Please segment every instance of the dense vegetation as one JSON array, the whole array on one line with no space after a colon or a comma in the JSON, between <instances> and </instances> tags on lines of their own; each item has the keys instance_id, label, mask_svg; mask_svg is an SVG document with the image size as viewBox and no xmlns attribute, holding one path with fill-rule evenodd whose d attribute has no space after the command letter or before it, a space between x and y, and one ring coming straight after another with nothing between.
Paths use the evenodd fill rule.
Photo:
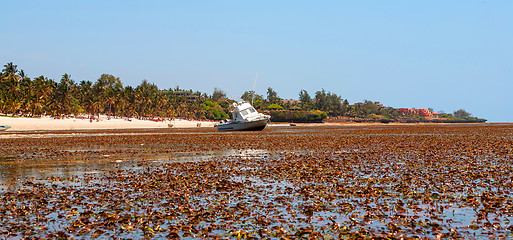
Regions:
<instances>
[{"instance_id":1,"label":"dense vegetation","mask_svg":"<svg viewBox=\"0 0 513 240\"><path fill-rule=\"evenodd\" d=\"M280 110L290 110L295 111L299 110L306 111L322 111L328 116L333 117L342 116L356 118L370 118L375 116L379 116L379 118L396 118L403 115L396 109L389 107L382 107L374 102L365 100L364 103L358 104L350 105L347 99L344 99L336 94L327 91L323 89L316 92L314 97L312 98L306 90L301 90L299 94L299 101L294 103L287 101L283 101L272 88L268 88L266 100L262 95L255 94L251 91L247 91L240 97L244 100L249 101L253 100L254 105L257 109Z\"/></svg>"},{"instance_id":2,"label":"dense vegetation","mask_svg":"<svg viewBox=\"0 0 513 240\"><path fill-rule=\"evenodd\" d=\"M272 121L279 122L285 122L306 123L319 123L326 119L327 117L326 113L318 110L312 111L279 111L273 110L275 111L270 111L270 113Z\"/></svg>"},{"instance_id":3,"label":"dense vegetation","mask_svg":"<svg viewBox=\"0 0 513 240\"><path fill-rule=\"evenodd\" d=\"M37 116L48 115L53 116L106 115L116 117L156 118L172 118L203 119L218 120L228 118L231 106L234 100L228 99L225 92L219 89L214 89L212 95L190 90L186 91L180 88L160 90L156 85L144 80L136 87L124 86L119 78L109 74L103 74L94 83L88 80L75 82L68 73L63 74L59 81L55 81L42 75L31 80L23 70L18 70L17 66L10 62L5 65L0 76L0 113L24 116ZM347 99L325 90L317 91L312 98L306 90L301 90L299 94L299 101L281 99L275 90L269 86L266 97L247 90L240 98L251 103L259 110L272 115L274 121L317 122L327 118L348 121L378 121L385 122L392 121L415 122L428 121L422 117L405 115L395 108L382 106L378 103L370 101L350 105ZM442 121L486 121L475 117L461 108L453 114L445 114Z\"/></svg>"},{"instance_id":4,"label":"dense vegetation","mask_svg":"<svg viewBox=\"0 0 513 240\"><path fill-rule=\"evenodd\" d=\"M39 116L43 115L58 116L96 115L103 114L111 116L147 118L171 118L176 117L196 119L222 119L228 116L224 110L230 105L222 101L209 101L212 97L198 92L186 91L193 95L200 96L199 101L192 101L183 95L177 95L173 93L185 91L178 88L174 89L161 90L155 85L145 80L135 88L131 86L124 86L118 77L108 74L103 74L96 82L86 81L75 82L69 74L63 74L59 82L40 76L33 79L29 78L23 70L18 70L16 65L8 62L2 71L0 85L0 112L5 114L29 116ZM226 105L224 109L220 104Z\"/></svg>"}]
</instances>

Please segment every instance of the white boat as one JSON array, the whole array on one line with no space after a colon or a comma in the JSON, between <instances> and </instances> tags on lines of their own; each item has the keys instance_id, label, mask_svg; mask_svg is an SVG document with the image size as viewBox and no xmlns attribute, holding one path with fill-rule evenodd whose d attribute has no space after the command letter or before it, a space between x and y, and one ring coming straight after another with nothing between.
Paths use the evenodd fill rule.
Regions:
<instances>
[{"instance_id":1,"label":"white boat","mask_svg":"<svg viewBox=\"0 0 513 240\"><path fill-rule=\"evenodd\" d=\"M222 121L216 125L218 131L259 131L265 129L266 125L270 120L270 116L258 113L252 105L246 102L242 101L243 102L234 103L234 109L232 113L232 119L227 119Z\"/></svg>"},{"instance_id":2,"label":"white boat","mask_svg":"<svg viewBox=\"0 0 513 240\"><path fill-rule=\"evenodd\" d=\"M0 125L0 131L4 131L12 127L5 125Z\"/></svg>"}]
</instances>

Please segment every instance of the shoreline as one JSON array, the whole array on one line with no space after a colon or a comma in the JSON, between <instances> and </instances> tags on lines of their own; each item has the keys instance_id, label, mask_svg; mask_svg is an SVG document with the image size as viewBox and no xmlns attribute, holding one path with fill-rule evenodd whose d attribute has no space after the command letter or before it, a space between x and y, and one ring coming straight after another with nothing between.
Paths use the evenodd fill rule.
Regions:
<instances>
[{"instance_id":1,"label":"shoreline","mask_svg":"<svg viewBox=\"0 0 513 240\"><path fill-rule=\"evenodd\" d=\"M48 117L33 118L21 117L12 117L0 116L0 125L9 125L11 128L3 132L50 131L57 130L112 130L135 129L146 129L173 128L178 129L183 128L187 129L196 128L214 128L216 122L210 121L203 121L179 119L155 121L149 120L113 118L110 119L106 116L102 116L97 120L90 121L88 118L71 118L59 119ZM453 125L479 125L483 124L488 125L493 123L363 123L349 122L303 123L270 122L267 127L287 127L293 125L299 127L332 126L391 126L426 125L436 125L440 126Z\"/></svg>"},{"instance_id":2,"label":"shoreline","mask_svg":"<svg viewBox=\"0 0 513 240\"><path fill-rule=\"evenodd\" d=\"M496 124L494 125L501 124L511 124L509 123L452 123L433 123L427 122L411 123L393 122L389 123L371 122L334 122L312 123L303 123L281 122L272 122L267 126L278 126L282 127L286 126L290 126L293 124L298 127L307 126L413 126L418 125L435 126L458 125L487 125Z\"/></svg>"},{"instance_id":3,"label":"shoreline","mask_svg":"<svg viewBox=\"0 0 513 240\"><path fill-rule=\"evenodd\" d=\"M129 119L113 118L107 118L106 116L102 116L97 120L92 121L87 118L71 118L59 119L48 117L33 118L21 117L12 117L0 116L0 125L9 125L11 128L3 132L23 131L68 130L91 130L100 129L104 130L115 129L130 129L161 128L201 128L214 127L215 122L207 121L199 121L178 119L157 121L147 120L141 120L133 118Z\"/></svg>"}]
</instances>

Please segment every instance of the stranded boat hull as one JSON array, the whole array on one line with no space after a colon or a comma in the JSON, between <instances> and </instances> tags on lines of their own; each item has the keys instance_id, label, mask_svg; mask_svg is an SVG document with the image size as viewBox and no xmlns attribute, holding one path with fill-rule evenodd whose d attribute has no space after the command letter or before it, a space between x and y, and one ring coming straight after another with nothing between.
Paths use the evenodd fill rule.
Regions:
<instances>
[{"instance_id":1,"label":"stranded boat hull","mask_svg":"<svg viewBox=\"0 0 513 240\"><path fill-rule=\"evenodd\" d=\"M232 118L224 120L216 125L218 131L258 131L263 130L266 126L270 119L270 116L262 114L257 112L252 105L246 102L242 101L243 102L234 103L233 105Z\"/></svg>"},{"instance_id":2,"label":"stranded boat hull","mask_svg":"<svg viewBox=\"0 0 513 240\"><path fill-rule=\"evenodd\" d=\"M269 118L264 118L264 119L246 122L231 122L219 124L216 126L219 132L220 131L260 131L264 129L269 120Z\"/></svg>"}]
</instances>

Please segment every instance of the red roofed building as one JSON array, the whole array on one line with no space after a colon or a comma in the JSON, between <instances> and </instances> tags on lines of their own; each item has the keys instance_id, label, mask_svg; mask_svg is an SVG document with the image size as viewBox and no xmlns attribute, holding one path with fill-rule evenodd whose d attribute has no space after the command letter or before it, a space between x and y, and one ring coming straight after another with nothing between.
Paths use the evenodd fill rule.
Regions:
<instances>
[{"instance_id":1,"label":"red roofed building","mask_svg":"<svg viewBox=\"0 0 513 240\"><path fill-rule=\"evenodd\" d=\"M399 111L407 115L417 115L423 117L429 118L433 118L434 116L432 112L427 109L417 109L403 108L399 108Z\"/></svg>"}]
</instances>

